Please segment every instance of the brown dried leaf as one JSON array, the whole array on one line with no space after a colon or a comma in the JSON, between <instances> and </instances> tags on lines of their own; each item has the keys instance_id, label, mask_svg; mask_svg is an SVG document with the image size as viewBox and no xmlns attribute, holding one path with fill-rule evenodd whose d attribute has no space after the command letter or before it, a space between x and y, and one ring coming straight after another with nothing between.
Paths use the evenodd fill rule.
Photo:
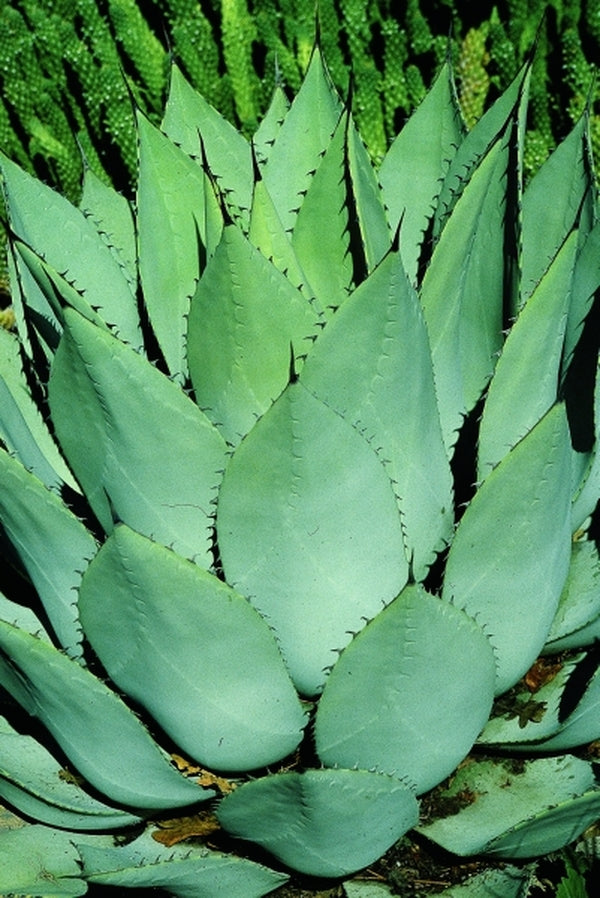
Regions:
<instances>
[{"instance_id":1,"label":"brown dried leaf","mask_svg":"<svg viewBox=\"0 0 600 898\"><path fill-rule=\"evenodd\" d=\"M185 775L198 777L197 781L200 786L214 788L223 795L230 793L236 788L236 783L225 778L217 775L203 768L188 761L178 754L172 754L171 757L174 764L179 771Z\"/></svg>"},{"instance_id":2,"label":"brown dried leaf","mask_svg":"<svg viewBox=\"0 0 600 898\"><path fill-rule=\"evenodd\" d=\"M212 834L220 829L217 818L211 812L205 811L192 816L169 819L155 822L158 829L152 832L152 839L168 847L191 838L207 839Z\"/></svg>"}]
</instances>

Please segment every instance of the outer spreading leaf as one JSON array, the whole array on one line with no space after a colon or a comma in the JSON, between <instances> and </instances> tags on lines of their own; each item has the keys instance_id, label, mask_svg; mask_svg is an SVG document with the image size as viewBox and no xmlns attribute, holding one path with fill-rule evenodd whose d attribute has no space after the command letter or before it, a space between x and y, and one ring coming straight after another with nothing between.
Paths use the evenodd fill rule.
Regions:
<instances>
[{"instance_id":1,"label":"outer spreading leaf","mask_svg":"<svg viewBox=\"0 0 600 898\"><path fill-rule=\"evenodd\" d=\"M0 436L4 444L10 452L15 454L24 465L49 487L58 487L63 481L76 488L75 483L33 399L24 372L19 349L19 341L14 335L4 329L0 329Z\"/></svg>"},{"instance_id":2,"label":"outer spreading leaf","mask_svg":"<svg viewBox=\"0 0 600 898\"><path fill-rule=\"evenodd\" d=\"M293 869L316 876L339 877L364 867L378 858L417 821L418 807L412 791L394 778L360 770L328 770L322 769L268 776L245 784L223 799L217 810L218 819L226 829L236 836L256 842Z\"/></svg>"},{"instance_id":3,"label":"outer spreading leaf","mask_svg":"<svg viewBox=\"0 0 600 898\"><path fill-rule=\"evenodd\" d=\"M497 692L503 692L524 674L540 652L550 628L568 572L571 546L570 523L570 439L564 406L558 403L489 475L475 495L459 524L448 557L442 596L464 609L483 627L495 647L498 664Z\"/></svg>"},{"instance_id":4,"label":"outer spreading leaf","mask_svg":"<svg viewBox=\"0 0 600 898\"><path fill-rule=\"evenodd\" d=\"M2 861L0 868L0 888L4 894L29 894L42 895L46 898L76 898L87 893L87 885L80 875L81 871L78 861L78 853L72 842L72 834L38 825L31 825L0 833L0 854Z\"/></svg>"},{"instance_id":5,"label":"outer spreading leaf","mask_svg":"<svg viewBox=\"0 0 600 898\"><path fill-rule=\"evenodd\" d=\"M107 333L67 309L65 316L66 329L52 368L49 389L50 405L59 440L91 505L106 531L111 532L115 517L206 567L211 565L212 502L221 474L225 452L223 440L204 415L185 394L147 361Z\"/></svg>"},{"instance_id":6,"label":"outer spreading leaf","mask_svg":"<svg viewBox=\"0 0 600 898\"><path fill-rule=\"evenodd\" d=\"M315 729L317 753L325 765L377 770L401 774L414 784L417 795L431 788L451 773L472 747L490 712L495 684L495 661L490 643L477 624L463 613L428 594L421 587L407 586L396 600L380 613L346 648L331 672L318 706ZM464 676L465 657L469 664L469 677Z\"/></svg>"},{"instance_id":7,"label":"outer spreading leaf","mask_svg":"<svg viewBox=\"0 0 600 898\"><path fill-rule=\"evenodd\" d=\"M401 254L407 274L412 283L416 283L418 262L424 238L441 186L441 180L453 155L463 139L464 132L452 82L449 64L445 64L425 98L404 126L390 147L380 167L379 177L391 230L395 233L402 219Z\"/></svg>"},{"instance_id":8,"label":"outer spreading leaf","mask_svg":"<svg viewBox=\"0 0 600 898\"><path fill-rule=\"evenodd\" d=\"M236 444L251 430L257 418L265 412L285 387L289 378L291 345L296 356L307 351L317 328L318 314L312 305L243 235L236 226L225 227L220 244L204 273L192 302L189 326L189 365L197 403L219 428L228 442Z\"/></svg>"},{"instance_id":9,"label":"outer spreading leaf","mask_svg":"<svg viewBox=\"0 0 600 898\"><path fill-rule=\"evenodd\" d=\"M73 308L85 318L105 330L110 329L100 315L91 307L83 294L79 291L65 278L29 247L20 241L13 240L13 248L22 274L26 269L28 274L42 295L50 310L57 327L62 328L64 321L64 307ZM50 343L54 354L59 342L57 337L55 344Z\"/></svg>"},{"instance_id":10,"label":"outer spreading leaf","mask_svg":"<svg viewBox=\"0 0 600 898\"><path fill-rule=\"evenodd\" d=\"M502 763L485 760L471 763L459 770L446 794L450 797L461 793L474 795L473 801L457 813L418 828L420 832L446 849L460 855L484 854L517 859L546 854L559 849L575 839L596 819L600 810L600 791L597 787L592 767L589 763L569 756L528 761L511 771L510 762Z\"/></svg>"},{"instance_id":11,"label":"outer spreading leaf","mask_svg":"<svg viewBox=\"0 0 600 898\"><path fill-rule=\"evenodd\" d=\"M147 120L145 116L138 114L139 170L137 192L137 218L140 273L145 303L153 329L172 375L184 380L187 373L185 338L190 301L200 274L201 242L206 247L206 238L204 233L205 177L201 167Z\"/></svg>"},{"instance_id":12,"label":"outer spreading leaf","mask_svg":"<svg viewBox=\"0 0 600 898\"><path fill-rule=\"evenodd\" d=\"M301 692L311 695L320 690L325 678L325 668L336 660L335 649L348 644L350 631L358 630L403 588L408 575L400 519L388 477L378 459L358 431L298 383L292 383L240 445L228 464L220 493L217 514L217 530L226 579L261 611L274 629L292 678Z\"/></svg>"},{"instance_id":13,"label":"outer spreading leaf","mask_svg":"<svg viewBox=\"0 0 600 898\"><path fill-rule=\"evenodd\" d=\"M93 787L116 803L138 808L155 809L192 805L212 796L211 790L203 790L180 775L169 763L138 718L101 680L48 644L0 620L0 683L29 714L39 718L76 769Z\"/></svg>"},{"instance_id":14,"label":"outer spreading leaf","mask_svg":"<svg viewBox=\"0 0 600 898\"><path fill-rule=\"evenodd\" d=\"M297 211L301 204L303 192L307 190L313 173L317 170L322 155L328 146L341 114L341 102L324 67L320 51L316 46L301 87L294 99L271 148L263 173L266 184L282 222L287 231L293 228Z\"/></svg>"},{"instance_id":15,"label":"outer spreading leaf","mask_svg":"<svg viewBox=\"0 0 600 898\"><path fill-rule=\"evenodd\" d=\"M98 549L95 540L75 515L68 509L57 495L46 488L38 479L4 451L0 451L0 478L3 486L0 492L0 518L5 531L33 582L57 637L63 647L73 656L80 656L82 636L76 606L76 591L81 580L81 574Z\"/></svg>"},{"instance_id":16,"label":"outer spreading leaf","mask_svg":"<svg viewBox=\"0 0 600 898\"><path fill-rule=\"evenodd\" d=\"M424 576L437 551L450 539L453 529L452 479L441 433L427 333L417 298L405 275L398 251L390 252L378 267L352 294L327 326L311 351L301 374L301 380L310 391L354 425L377 452L393 485L403 522L407 557L418 580Z\"/></svg>"},{"instance_id":17,"label":"outer spreading leaf","mask_svg":"<svg viewBox=\"0 0 600 898\"><path fill-rule=\"evenodd\" d=\"M147 709L180 748L207 767L219 770L251 770L272 763L292 752L300 740L305 717L269 627L247 601L214 576L121 525L106 542L83 579L79 603L86 634L111 678L123 691Z\"/></svg>"},{"instance_id":18,"label":"outer spreading leaf","mask_svg":"<svg viewBox=\"0 0 600 898\"><path fill-rule=\"evenodd\" d=\"M479 432L478 479L482 480L487 474L519 440L524 437L557 400L557 392L567 317L568 304L577 247L577 232L573 232L566 241L514 324L503 347L487 396Z\"/></svg>"},{"instance_id":19,"label":"outer spreading leaf","mask_svg":"<svg viewBox=\"0 0 600 898\"><path fill-rule=\"evenodd\" d=\"M50 826L67 829L84 830L109 830L139 823L141 818L106 804L86 792L73 776L69 777L59 761L33 737L16 732L5 719L0 718L0 796L4 802L8 802L22 814Z\"/></svg>"},{"instance_id":20,"label":"outer spreading leaf","mask_svg":"<svg viewBox=\"0 0 600 898\"><path fill-rule=\"evenodd\" d=\"M583 629L600 617L600 559L596 545L593 541L585 539L573 542L569 571L552 626L548 635L547 648L551 651L561 651L568 648L579 648L589 644L593 641L589 636L585 639Z\"/></svg>"},{"instance_id":21,"label":"outer spreading leaf","mask_svg":"<svg viewBox=\"0 0 600 898\"><path fill-rule=\"evenodd\" d=\"M188 83L177 66L172 65L170 87L162 127L163 131L190 156L200 157L202 147L210 170L216 182L230 214L246 228L252 193L252 162L250 146L243 136L199 94Z\"/></svg>"},{"instance_id":22,"label":"outer spreading leaf","mask_svg":"<svg viewBox=\"0 0 600 898\"><path fill-rule=\"evenodd\" d=\"M129 844L117 847L97 847L92 843L76 845L83 862L83 873L88 883L126 888L160 887L177 898L260 898L286 882L288 877L251 861L231 855L225 855L200 847L189 845L176 846L167 850L145 833Z\"/></svg>"},{"instance_id":23,"label":"outer spreading leaf","mask_svg":"<svg viewBox=\"0 0 600 898\"><path fill-rule=\"evenodd\" d=\"M495 143L474 172L458 200L437 244L423 280L421 298L430 338L436 385L445 444L449 452L454 443L463 417L473 408L491 377L502 338L506 173L509 155L508 142L499 140Z\"/></svg>"},{"instance_id":24,"label":"outer spreading leaf","mask_svg":"<svg viewBox=\"0 0 600 898\"><path fill-rule=\"evenodd\" d=\"M114 326L119 337L138 349L142 344L136 301L128 279L92 223L82 212L53 190L28 174L2 155L0 161L6 199L12 229L17 236L44 257L48 263L58 271L65 274L79 292L84 292L89 305L98 310L104 320Z\"/></svg>"}]
</instances>

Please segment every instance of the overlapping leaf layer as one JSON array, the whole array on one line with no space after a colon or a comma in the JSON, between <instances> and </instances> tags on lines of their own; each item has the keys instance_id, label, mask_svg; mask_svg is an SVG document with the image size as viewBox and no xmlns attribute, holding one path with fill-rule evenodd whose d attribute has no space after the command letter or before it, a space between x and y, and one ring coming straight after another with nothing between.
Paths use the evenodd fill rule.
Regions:
<instances>
[{"instance_id":1,"label":"overlapping leaf layer","mask_svg":"<svg viewBox=\"0 0 600 898\"><path fill-rule=\"evenodd\" d=\"M304 83L289 107L280 88L252 143L233 130L174 70L162 130L139 114L139 177L135 208L89 174L79 209L0 156L11 245L11 272L18 336L0 331L0 521L9 568L32 584L25 603L7 575L0 605L0 798L39 824L0 836L0 891L39 892L43 870L27 854L50 858L55 895L84 895L88 883L127 887L159 886L178 896L260 896L279 887L290 869L321 877L343 877L372 863L419 822L419 798L444 781L477 745L532 756L507 776L505 762L471 760L448 795L473 796L468 808L419 827L426 836L459 855L486 852L510 859L540 854L573 841L600 812L600 794L592 766L567 752L598 737L600 585L595 516L600 489L600 425L595 294L600 284L600 235L585 116L523 193L520 167L530 71L528 66L466 136L447 66L376 172L346 106L333 88L317 46ZM167 813L197 815L211 830L256 843L273 857L273 868L197 845L164 847L152 823ZM534 683L530 669L552 668L542 655L555 655L552 675ZM107 831L129 832L129 843L115 846Z\"/></svg>"}]
</instances>

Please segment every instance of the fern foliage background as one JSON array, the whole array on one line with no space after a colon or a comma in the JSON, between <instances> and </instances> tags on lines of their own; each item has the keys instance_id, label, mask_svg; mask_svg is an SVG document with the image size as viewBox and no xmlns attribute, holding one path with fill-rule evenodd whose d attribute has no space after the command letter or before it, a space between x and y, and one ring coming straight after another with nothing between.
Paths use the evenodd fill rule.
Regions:
<instances>
[{"instance_id":1,"label":"fern foliage background","mask_svg":"<svg viewBox=\"0 0 600 898\"><path fill-rule=\"evenodd\" d=\"M4 5L0 22L0 146L11 157L76 199L81 179L82 155L97 174L128 190L135 167L135 134L130 89L137 104L157 123L166 97L169 55L175 58L194 87L230 120L251 134L267 106L278 79L296 92L307 67L315 31L313 0L136 0L12 0ZM449 40L456 68L462 109L469 127L512 78L539 33L530 116L529 167L534 170L580 114L592 87L592 64L600 52L600 5L597 0L580 1L502 0L498 3L467 4L451 0L410 0L405 4L352 0L319 0L318 9L322 45L336 86L345 94L350 70L355 80L354 116L373 157L382 158L393 136L423 96L447 55ZM597 118L592 116L592 135L598 131Z\"/></svg>"}]
</instances>

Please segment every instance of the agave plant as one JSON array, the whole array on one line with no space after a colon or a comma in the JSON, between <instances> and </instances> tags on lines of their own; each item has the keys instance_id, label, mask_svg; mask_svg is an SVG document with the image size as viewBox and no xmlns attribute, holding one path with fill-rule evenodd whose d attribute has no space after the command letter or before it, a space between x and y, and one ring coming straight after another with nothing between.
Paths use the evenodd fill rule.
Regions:
<instances>
[{"instance_id":1,"label":"agave plant","mask_svg":"<svg viewBox=\"0 0 600 898\"><path fill-rule=\"evenodd\" d=\"M577 748L598 739L600 596L594 514L600 491L600 415L594 294L600 282L600 237L585 115L522 193L521 165L530 64L467 135L464 131L448 64L375 171L346 104L335 92L316 46L305 80L290 106L280 88L250 143L174 71L161 130L138 113L139 172L135 206L87 171L79 208L1 156L17 334L0 330L3 595L0 606L0 798L29 823L0 834L0 891L81 896L91 883L125 887L159 886L179 896L260 896L280 887L291 872L342 879L374 862L412 829L455 854L517 859L542 855L574 841L600 814L594 765ZM528 868L495 872L493 883L524 882ZM434 816L419 815L419 801L442 789Z\"/></svg>"}]
</instances>

